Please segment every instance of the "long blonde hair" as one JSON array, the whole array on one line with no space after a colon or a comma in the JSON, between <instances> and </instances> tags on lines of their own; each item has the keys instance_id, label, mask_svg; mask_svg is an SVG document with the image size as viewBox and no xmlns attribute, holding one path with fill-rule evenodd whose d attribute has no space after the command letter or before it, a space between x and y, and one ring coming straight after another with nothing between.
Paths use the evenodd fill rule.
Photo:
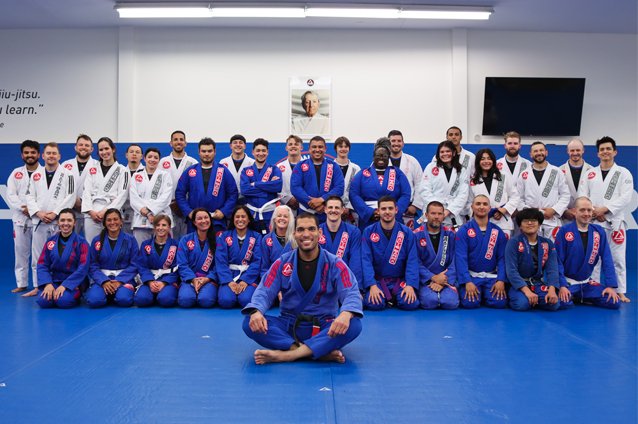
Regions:
<instances>
[{"instance_id":1,"label":"long blonde hair","mask_svg":"<svg viewBox=\"0 0 638 424\"><path fill-rule=\"evenodd\" d=\"M294 237L295 221L294 215L290 207L285 205L281 205L276 207L271 218L270 223L270 230L274 232L276 231L275 219L279 210L285 210L288 216L289 220L285 235L286 243L289 243L293 249L297 247L297 245Z\"/></svg>"}]
</instances>

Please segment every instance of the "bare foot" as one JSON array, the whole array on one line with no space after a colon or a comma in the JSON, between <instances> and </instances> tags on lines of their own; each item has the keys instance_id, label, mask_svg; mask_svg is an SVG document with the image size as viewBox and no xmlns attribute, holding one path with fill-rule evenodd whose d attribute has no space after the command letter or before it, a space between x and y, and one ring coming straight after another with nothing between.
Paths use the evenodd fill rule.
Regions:
<instances>
[{"instance_id":1,"label":"bare foot","mask_svg":"<svg viewBox=\"0 0 638 424\"><path fill-rule=\"evenodd\" d=\"M25 287L17 287L13 289L12 288L11 293L19 293L27 290L27 288Z\"/></svg>"},{"instance_id":2,"label":"bare foot","mask_svg":"<svg viewBox=\"0 0 638 424\"><path fill-rule=\"evenodd\" d=\"M32 297L37 295L38 293L38 288L34 288L34 289L24 294L22 294L22 297Z\"/></svg>"},{"instance_id":3,"label":"bare foot","mask_svg":"<svg viewBox=\"0 0 638 424\"><path fill-rule=\"evenodd\" d=\"M625 303L629 303L632 301L623 293L618 293L620 301Z\"/></svg>"},{"instance_id":4,"label":"bare foot","mask_svg":"<svg viewBox=\"0 0 638 424\"><path fill-rule=\"evenodd\" d=\"M279 350L256 350L254 353L254 359L256 364L260 365L269 363L282 362L286 362L281 356L286 352Z\"/></svg>"},{"instance_id":5,"label":"bare foot","mask_svg":"<svg viewBox=\"0 0 638 424\"><path fill-rule=\"evenodd\" d=\"M333 351L322 357L318 360L325 361L341 363L345 363L346 358L340 350L333 350Z\"/></svg>"}]
</instances>

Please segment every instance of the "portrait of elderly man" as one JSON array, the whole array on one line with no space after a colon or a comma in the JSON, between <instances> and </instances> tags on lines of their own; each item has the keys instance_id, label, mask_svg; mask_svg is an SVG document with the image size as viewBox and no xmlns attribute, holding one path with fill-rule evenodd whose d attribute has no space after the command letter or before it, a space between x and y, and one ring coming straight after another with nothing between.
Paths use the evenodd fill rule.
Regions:
<instances>
[{"instance_id":1,"label":"portrait of elderly man","mask_svg":"<svg viewBox=\"0 0 638 424\"><path fill-rule=\"evenodd\" d=\"M320 112L321 102L320 97L317 91L307 90L300 97L301 106L304 112L297 115L293 113L291 133L301 135L330 135L330 118Z\"/></svg>"}]
</instances>

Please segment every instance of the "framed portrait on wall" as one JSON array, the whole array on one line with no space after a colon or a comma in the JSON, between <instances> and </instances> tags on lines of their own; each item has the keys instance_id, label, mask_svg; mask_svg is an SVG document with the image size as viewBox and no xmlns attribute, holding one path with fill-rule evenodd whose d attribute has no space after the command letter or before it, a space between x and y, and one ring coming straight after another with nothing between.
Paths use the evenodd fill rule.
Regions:
<instances>
[{"instance_id":1,"label":"framed portrait on wall","mask_svg":"<svg viewBox=\"0 0 638 424\"><path fill-rule=\"evenodd\" d=\"M290 133L294 134L306 139L319 135L325 138L329 138L331 134L331 82L330 78L324 77L291 77L290 80Z\"/></svg>"}]
</instances>

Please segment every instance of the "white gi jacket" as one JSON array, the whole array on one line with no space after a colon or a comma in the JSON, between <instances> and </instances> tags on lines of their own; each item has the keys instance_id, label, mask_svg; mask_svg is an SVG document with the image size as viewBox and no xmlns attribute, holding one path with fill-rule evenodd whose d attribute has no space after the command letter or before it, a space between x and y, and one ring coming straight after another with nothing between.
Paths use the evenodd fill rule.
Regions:
<instances>
[{"instance_id":1,"label":"white gi jacket","mask_svg":"<svg viewBox=\"0 0 638 424\"><path fill-rule=\"evenodd\" d=\"M149 181L146 170L134 174L129 188L130 204L134 213L131 228L153 228L153 226L146 217L141 214L140 210L144 207L148 208L154 215L164 214L170 217L172 226L174 225L170 204L173 191L173 182L169 173L157 168Z\"/></svg>"}]
</instances>

